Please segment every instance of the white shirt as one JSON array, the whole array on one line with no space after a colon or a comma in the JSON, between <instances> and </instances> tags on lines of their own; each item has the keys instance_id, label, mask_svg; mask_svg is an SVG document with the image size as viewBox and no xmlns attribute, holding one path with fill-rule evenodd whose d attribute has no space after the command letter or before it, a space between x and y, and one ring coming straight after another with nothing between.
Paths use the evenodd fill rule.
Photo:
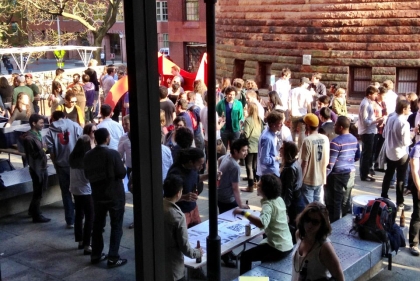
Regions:
<instances>
[{"instance_id":1,"label":"white shirt","mask_svg":"<svg viewBox=\"0 0 420 281\"><path fill-rule=\"evenodd\" d=\"M280 131L276 132L277 137L278 139L277 146L277 150L281 150L280 149L285 141L293 141L292 135L290 130L287 126L283 125Z\"/></svg>"},{"instance_id":2,"label":"white shirt","mask_svg":"<svg viewBox=\"0 0 420 281\"><path fill-rule=\"evenodd\" d=\"M394 91L390 90L389 89L384 98L384 102L385 102L388 115L394 112L395 112L396 106L396 100L398 96Z\"/></svg>"},{"instance_id":3,"label":"white shirt","mask_svg":"<svg viewBox=\"0 0 420 281\"><path fill-rule=\"evenodd\" d=\"M124 160L126 167L131 168L132 168L131 148L131 142L126 132L120 139L118 145L118 151Z\"/></svg>"},{"instance_id":4,"label":"white shirt","mask_svg":"<svg viewBox=\"0 0 420 281\"><path fill-rule=\"evenodd\" d=\"M288 102L289 106L288 105L290 112L291 110L291 116L296 117L302 117L308 113L307 108L308 110L308 106L310 106L313 99L311 93L306 88L302 87L298 87L291 90L289 96Z\"/></svg>"},{"instance_id":5,"label":"white shirt","mask_svg":"<svg viewBox=\"0 0 420 281\"><path fill-rule=\"evenodd\" d=\"M110 143L108 147L111 149L117 150L118 152L118 144L121 137L123 136L124 132L122 125L116 122L110 118L109 117L104 119L101 123L97 125L97 128L105 128L107 129L109 133L111 138Z\"/></svg>"},{"instance_id":6,"label":"white shirt","mask_svg":"<svg viewBox=\"0 0 420 281\"><path fill-rule=\"evenodd\" d=\"M281 109L286 110L288 109L288 101L289 95L291 88L290 81L287 79L283 79L281 78L277 80L277 81L274 85L273 90L277 92L281 101L282 101L283 108Z\"/></svg>"},{"instance_id":7,"label":"white shirt","mask_svg":"<svg viewBox=\"0 0 420 281\"><path fill-rule=\"evenodd\" d=\"M358 123L358 133L359 135L366 134L376 134L377 132L377 128L376 123L373 123L376 119L373 108L372 103L366 96L362 101L359 108Z\"/></svg>"},{"instance_id":8,"label":"white shirt","mask_svg":"<svg viewBox=\"0 0 420 281\"><path fill-rule=\"evenodd\" d=\"M407 120L408 116L406 115L400 115L394 114L388 118L388 119L384 129L383 136L385 140L384 145L386 145L386 155L391 161L396 161L408 154L408 147L411 143L410 130L410 126Z\"/></svg>"},{"instance_id":9,"label":"white shirt","mask_svg":"<svg viewBox=\"0 0 420 281\"><path fill-rule=\"evenodd\" d=\"M102 87L104 96L105 99L107 95L112 87L115 83L115 81L113 77L109 75L108 75L103 79L102 83Z\"/></svg>"}]
</instances>

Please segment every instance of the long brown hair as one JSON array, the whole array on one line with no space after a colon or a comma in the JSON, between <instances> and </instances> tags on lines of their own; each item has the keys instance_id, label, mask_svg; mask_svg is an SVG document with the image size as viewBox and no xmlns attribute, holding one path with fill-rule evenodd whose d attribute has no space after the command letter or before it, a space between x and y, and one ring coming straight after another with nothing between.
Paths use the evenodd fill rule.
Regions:
<instances>
[{"instance_id":1,"label":"long brown hair","mask_svg":"<svg viewBox=\"0 0 420 281\"><path fill-rule=\"evenodd\" d=\"M321 218L321 224L315 238L318 242L323 241L330 235L332 230L327 209L326 206L319 202L313 202L308 204L304 210L299 214L296 220L296 224L299 231L299 237L301 240L305 238L306 232L304 226L305 220L309 218L309 214L319 213Z\"/></svg>"},{"instance_id":2,"label":"long brown hair","mask_svg":"<svg viewBox=\"0 0 420 281\"><path fill-rule=\"evenodd\" d=\"M254 124L254 125L257 130L260 130L261 128L261 124L260 119L258 113L258 108L257 104L253 102L249 102L248 105L248 116L253 118Z\"/></svg>"},{"instance_id":3,"label":"long brown hair","mask_svg":"<svg viewBox=\"0 0 420 281\"><path fill-rule=\"evenodd\" d=\"M22 104L23 106L22 100L24 96L28 96L24 93L22 92L17 95L16 107L15 111L17 109L20 111L18 112L22 112ZM26 104L26 117L28 117L29 118L32 113L31 110L31 106L28 104ZM28 99L29 101L29 96Z\"/></svg>"}]
</instances>

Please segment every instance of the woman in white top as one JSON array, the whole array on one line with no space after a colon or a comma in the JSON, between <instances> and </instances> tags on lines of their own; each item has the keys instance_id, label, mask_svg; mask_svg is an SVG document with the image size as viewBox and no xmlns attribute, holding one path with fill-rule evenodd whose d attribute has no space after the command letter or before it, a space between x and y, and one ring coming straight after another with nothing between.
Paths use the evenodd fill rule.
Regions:
<instances>
[{"instance_id":1,"label":"woman in white top","mask_svg":"<svg viewBox=\"0 0 420 281\"><path fill-rule=\"evenodd\" d=\"M309 279L314 280L326 280L332 276L338 281L343 281L344 277L342 269L338 258L330 241L327 237L331 232L331 227L328 216L328 212L325 206L318 202L311 202L306 207L298 217L296 224L298 229L296 233L296 237L297 243L293 255L292 281L305 280Z\"/></svg>"}]
</instances>

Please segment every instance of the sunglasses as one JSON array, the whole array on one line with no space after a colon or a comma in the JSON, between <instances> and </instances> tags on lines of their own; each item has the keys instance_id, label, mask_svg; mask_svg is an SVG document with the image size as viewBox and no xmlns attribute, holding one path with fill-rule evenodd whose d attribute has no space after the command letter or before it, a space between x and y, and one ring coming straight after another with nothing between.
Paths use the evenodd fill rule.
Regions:
<instances>
[{"instance_id":1,"label":"sunglasses","mask_svg":"<svg viewBox=\"0 0 420 281\"><path fill-rule=\"evenodd\" d=\"M316 219L312 219L308 217L304 219L305 224L306 223L310 223L315 226L319 225L321 222L320 220Z\"/></svg>"}]
</instances>

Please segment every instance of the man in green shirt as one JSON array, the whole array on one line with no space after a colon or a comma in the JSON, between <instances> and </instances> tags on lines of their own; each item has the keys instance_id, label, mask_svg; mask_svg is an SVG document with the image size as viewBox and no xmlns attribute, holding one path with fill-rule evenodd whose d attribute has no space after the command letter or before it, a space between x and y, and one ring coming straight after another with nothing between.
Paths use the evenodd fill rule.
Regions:
<instances>
[{"instance_id":1,"label":"man in green shirt","mask_svg":"<svg viewBox=\"0 0 420 281\"><path fill-rule=\"evenodd\" d=\"M33 100L33 106L35 113L39 113L40 109L38 105L38 101L40 100L40 92L38 87L33 81L33 79L32 74L28 73L25 75L26 86L30 88L33 92L34 99Z\"/></svg>"},{"instance_id":2,"label":"man in green shirt","mask_svg":"<svg viewBox=\"0 0 420 281\"><path fill-rule=\"evenodd\" d=\"M26 85L25 77L22 75L18 76L19 86L14 89L12 101L12 113L16 105L17 99L18 94L22 92L28 95L30 99L31 102L33 102L34 98L33 90L27 86Z\"/></svg>"}]
</instances>

